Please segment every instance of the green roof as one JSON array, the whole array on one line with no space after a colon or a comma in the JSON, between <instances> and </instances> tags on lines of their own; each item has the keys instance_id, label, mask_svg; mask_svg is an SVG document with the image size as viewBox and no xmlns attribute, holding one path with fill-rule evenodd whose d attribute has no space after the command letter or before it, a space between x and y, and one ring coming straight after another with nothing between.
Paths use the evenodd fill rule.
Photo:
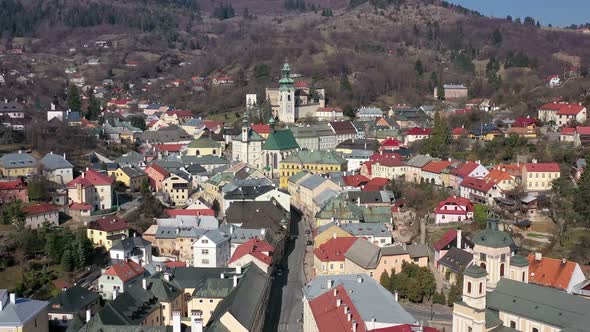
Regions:
<instances>
[{"instance_id":1,"label":"green roof","mask_svg":"<svg viewBox=\"0 0 590 332\"><path fill-rule=\"evenodd\" d=\"M316 215L316 219L329 219L333 218L336 220L363 220L363 210L359 207L347 201L341 195L330 198Z\"/></svg>"},{"instance_id":2,"label":"green roof","mask_svg":"<svg viewBox=\"0 0 590 332\"><path fill-rule=\"evenodd\" d=\"M519 255L515 255L510 258L510 264L514 266L521 267L525 267L529 265L528 259L525 257Z\"/></svg>"},{"instance_id":3,"label":"green roof","mask_svg":"<svg viewBox=\"0 0 590 332\"><path fill-rule=\"evenodd\" d=\"M294 153L283 159L283 162L299 163L304 164L322 164L341 165L347 163L346 159L345 159L336 153L332 151L319 151L301 150Z\"/></svg>"},{"instance_id":4,"label":"green roof","mask_svg":"<svg viewBox=\"0 0 590 332\"><path fill-rule=\"evenodd\" d=\"M360 208L363 214L363 221L366 223L383 223L390 222L391 214L391 210L390 206L371 206L363 207L361 206Z\"/></svg>"},{"instance_id":5,"label":"green roof","mask_svg":"<svg viewBox=\"0 0 590 332\"><path fill-rule=\"evenodd\" d=\"M299 148L299 146L296 141L290 129L283 130L271 132L264 144L262 148L264 150L277 150L281 151L286 150L291 150Z\"/></svg>"},{"instance_id":6,"label":"green roof","mask_svg":"<svg viewBox=\"0 0 590 332\"><path fill-rule=\"evenodd\" d=\"M479 245L486 247L493 248L498 248L509 247L513 249L515 248L515 244L511 236L507 233L498 229L498 222L497 217L491 216L487 221L487 225L486 229L479 232L475 235L473 239L473 243Z\"/></svg>"},{"instance_id":7,"label":"green roof","mask_svg":"<svg viewBox=\"0 0 590 332\"><path fill-rule=\"evenodd\" d=\"M300 171L302 172L299 172L289 178L288 181L291 182L295 183L310 173L308 173L304 171Z\"/></svg>"},{"instance_id":8,"label":"green roof","mask_svg":"<svg viewBox=\"0 0 590 332\"><path fill-rule=\"evenodd\" d=\"M562 331L587 331L590 324L590 300L570 294L564 292L558 289L527 283L518 282L510 279L502 278L498 283L494 291L488 293L486 297L487 307L493 310L500 311L543 323L557 327Z\"/></svg>"},{"instance_id":9,"label":"green roof","mask_svg":"<svg viewBox=\"0 0 590 332\"><path fill-rule=\"evenodd\" d=\"M264 141L265 139L260 135L258 133L251 129L248 129L248 141ZM242 139L243 133L240 133L240 134L234 137L233 138L234 141L242 141Z\"/></svg>"},{"instance_id":10,"label":"green roof","mask_svg":"<svg viewBox=\"0 0 590 332\"><path fill-rule=\"evenodd\" d=\"M210 279L206 280L202 286L194 291L193 296L201 298L219 298L223 299L232 291L233 287L233 278L226 278L222 279Z\"/></svg>"},{"instance_id":11,"label":"green roof","mask_svg":"<svg viewBox=\"0 0 590 332\"><path fill-rule=\"evenodd\" d=\"M198 138L200 139L195 140L188 144L188 148L218 148L222 145L218 142L209 138Z\"/></svg>"},{"instance_id":12,"label":"green roof","mask_svg":"<svg viewBox=\"0 0 590 332\"><path fill-rule=\"evenodd\" d=\"M474 278L482 278L487 276L487 273L485 269L479 266L475 265L472 265L465 269L464 274L466 276L468 276Z\"/></svg>"}]
</instances>

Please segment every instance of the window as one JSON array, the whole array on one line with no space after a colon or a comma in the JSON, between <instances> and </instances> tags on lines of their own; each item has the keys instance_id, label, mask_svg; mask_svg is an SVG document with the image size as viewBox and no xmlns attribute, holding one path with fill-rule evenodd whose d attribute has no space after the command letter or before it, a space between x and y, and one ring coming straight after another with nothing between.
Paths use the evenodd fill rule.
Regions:
<instances>
[{"instance_id":1,"label":"window","mask_svg":"<svg viewBox=\"0 0 590 332\"><path fill-rule=\"evenodd\" d=\"M209 254L209 250L207 249L202 249L201 252L203 255L208 255Z\"/></svg>"},{"instance_id":2,"label":"window","mask_svg":"<svg viewBox=\"0 0 590 332\"><path fill-rule=\"evenodd\" d=\"M535 327L533 327L532 330L532 332L539 332L539 329Z\"/></svg>"},{"instance_id":3,"label":"window","mask_svg":"<svg viewBox=\"0 0 590 332\"><path fill-rule=\"evenodd\" d=\"M202 262L202 264L207 265L209 264L209 260L207 259L203 259Z\"/></svg>"},{"instance_id":4,"label":"window","mask_svg":"<svg viewBox=\"0 0 590 332\"><path fill-rule=\"evenodd\" d=\"M479 284L479 294L481 295L483 292L483 284L481 281Z\"/></svg>"},{"instance_id":5,"label":"window","mask_svg":"<svg viewBox=\"0 0 590 332\"><path fill-rule=\"evenodd\" d=\"M471 286L472 288L471 282L468 282L467 285L467 293L471 293Z\"/></svg>"},{"instance_id":6,"label":"window","mask_svg":"<svg viewBox=\"0 0 590 332\"><path fill-rule=\"evenodd\" d=\"M501 264L500 267L500 277L503 277L505 274L505 264Z\"/></svg>"},{"instance_id":7,"label":"window","mask_svg":"<svg viewBox=\"0 0 590 332\"><path fill-rule=\"evenodd\" d=\"M202 239L201 242L201 243L205 244L208 243L208 240L206 239Z\"/></svg>"},{"instance_id":8,"label":"window","mask_svg":"<svg viewBox=\"0 0 590 332\"><path fill-rule=\"evenodd\" d=\"M510 327L515 329L516 327L516 322L514 321L510 321Z\"/></svg>"}]
</instances>

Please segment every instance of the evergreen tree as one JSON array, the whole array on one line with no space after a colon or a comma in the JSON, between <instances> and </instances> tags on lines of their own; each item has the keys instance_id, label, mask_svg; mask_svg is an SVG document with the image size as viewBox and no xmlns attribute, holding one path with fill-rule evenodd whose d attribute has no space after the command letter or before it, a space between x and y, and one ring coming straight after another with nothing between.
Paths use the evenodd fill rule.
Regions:
<instances>
[{"instance_id":1,"label":"evergreen tree","mask_svg":"<svg viewBox=\"0 0 590 332\"><path fill-rule=\"evenodd\" d=\"M26 216L22 210L22 205L21 201L16 201L11 203L5 204L2 208L2 224L11 224L17 227L17 229L22 230L24 229L25 225Z\"/></svg>"},{"instance_id":2,"label":"evergreen tree","mask_svg":"<svg viewBox=\"0 0 590 332\"><path fill-rule=\"evenodd\" d=\"M383 271L380 277L380 284L385 288L391 291L390 286L391 288L391 280L387 271Z\"/></svg>"},{"instance_id":3,"label":"evergreen tree","mask_svg":"<svg viewBox=\"0 0 590 332\"><path fill-rule=\"evenodd\" d=\"M422 76L424 72L424 68L422 63L420 59L417 59L415 63L415 70L418 76Z\"/></svg>"},{"instance_id":4,"label":"evergreen tree","mask_svg":"<svg viewBox=\"0 0 590 332\"><path fill-rule=\"evenodd\" d=\"M149 181L148 179L144 179L141 184L141 190L140 190L142 194L146 194L150 193L150 186Z\"/></svg>"},{"instance_id":5,"label":"evergreen tree","mask_svg":"<svg viewBox=\"0 0 590 332\"><path fill-rule=\"evenodd\" d=\"M61 258L61 266L63 270L63 271L68 272L72 271L74 266L74 263L72 255L70 249L66 249L63 254Z\"/></svg>"},{"instance_id":6,"label":"evergreen tree","mask_svg":"<svg viewBox=\"0 0 590 332\"><path fill-rule=\"evenodd\" d=\"M449 144L451 143L451 139L450 130L445 119L444 119L437 110L434 117L434 127L430 136L427 141L427 149L431 156L443 158L447 156Z\"/></svg>"},{"instance_id":7,"label":"evergreen tree","mask_svg":"<svg viewBox=\"0 0 590 332\"><path fill-rule=\"evenodd\" d=\"M575 188L574 205L574 209L579 216L580 220L586 224L590 224L590 167L586 167L583 172L581 176L576 189ZM585 160L590 160L588 158Z\"/></svg>"},{"instance_id":8,"label":"evergreen tree","mask_svg":"<svg viewBox=\"0 0 590 332\"><path fill-rule=\"evenodd\" d=\"M88 103L88 109L85 118L92 121L97 120L99 115L100 115L101 109L100 101L96 98L92 89L90 89Z\"/></svg>"},{"instance_id":9,"label":"evergreen tree","mask_svg":"<svg viewBox=\"0 0 590 332\"><path fill-rule=\"evenodd\" d=\"M44 250L46 255L51 258L54 262L60 262L62 250L64 248L61 248L58 237L57 236L54 232L52 232L47 235L46 239L45 250Z\"/></svg>"},{"instance_id":10,"label":"evergreen tree","mask_svg":"<svg viewBox=\"0 0 590 332\"><path fill-rule=\"evenodd\" d=\"M340 82L340 91L346 96L350 98L351 96L352 98L353 92L352 87L348 79L347 75L342 75Z\"/></svg>"},{"instance_id":11,"label":"evergreen tree","mask_svg":"<svg viewBox=\"0 0 590 332\"><path fill-rule=\"evenodd\" d=\"M438 82L440 83L437 86L437 99L440 100L445 100L445 93L444 84L443 86L442 82Z\"/></svg>"},{"instance_id":12,"label":"evergreen tree","mask_svg":"<svg viewBox=\"0 0 590 332\"><path fill-rule=\"evenodd\" d=\"M88 265L92 257L93 251L93 246L89 239L82 233L77 235L76 246L76 268L81 269Z\"/></svg>"},{"instance_id":13,"label":"evergreen tree","mask_svg":"<svg viewBox=\"0 0 590 332\"><path fill-rule=\"evenodd\" d=\"M492 40L494 45L498 46L502 43L503 39L503 37L499 29L495 29L492 34Z\"/></svg>"},{"instance_id":14,"label":"evergreen tree","mask_svg":"<svg viewBox=\"0 0 590 332\"><path fill-rule=\"evenodd\" d=\"M80 93L78 89L75 84L70 84L68 88L67 100L67 104L70 110L74 112L80 112L81 110L81 102Z\"/></svg>"}]
</instances>

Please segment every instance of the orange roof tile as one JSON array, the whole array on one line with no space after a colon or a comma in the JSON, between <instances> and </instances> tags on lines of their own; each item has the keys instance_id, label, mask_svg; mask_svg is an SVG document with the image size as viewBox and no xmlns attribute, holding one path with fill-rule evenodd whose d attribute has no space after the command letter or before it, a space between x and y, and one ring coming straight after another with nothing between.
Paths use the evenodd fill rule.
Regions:
<instances>
[{"instance_id":1,"label":"orange roof tile","mask_svg":"<svg viewBox=\"0 0 590 332\"><path fill-rule=\"evenodd\" d=\"M536 260L534 254L529 254L528 258L529 264L529 282L549 287L561 289L567 289L567 288L572 277L577 263L565 260L565 263L559 259L544 257L540 260Z\"/></svg>"}]
</instances>

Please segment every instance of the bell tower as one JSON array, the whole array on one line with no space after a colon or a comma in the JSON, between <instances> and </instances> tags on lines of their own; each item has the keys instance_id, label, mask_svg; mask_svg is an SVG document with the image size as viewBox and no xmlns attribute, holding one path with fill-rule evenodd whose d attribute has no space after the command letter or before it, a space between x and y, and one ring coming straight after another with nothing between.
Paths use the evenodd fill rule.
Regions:
<instances>
[{"instance_id":1,"label":"bell tower","mask_svg":"<svg viewBox=\"0 0 590 332\"><path fill-rule=\"evenodd\" d=\"M280 98L279 119L280 121L288 123L294 123L296 119L295 112L295 90L293 85L294 81L291 77L291 72L290 67L286 60L284 65L283 65L281 78L279 81L280 86L279 89Z\"/></svg>"}]
</instances>

